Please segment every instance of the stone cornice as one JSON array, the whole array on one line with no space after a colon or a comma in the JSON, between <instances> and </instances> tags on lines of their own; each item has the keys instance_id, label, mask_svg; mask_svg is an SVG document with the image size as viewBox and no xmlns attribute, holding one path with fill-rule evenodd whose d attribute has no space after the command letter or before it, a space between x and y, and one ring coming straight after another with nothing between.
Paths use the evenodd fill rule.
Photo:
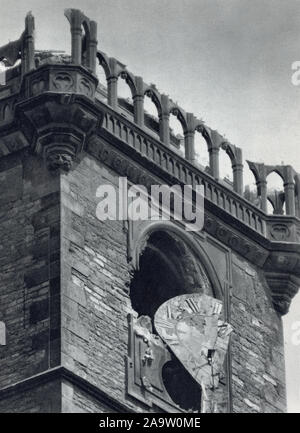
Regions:
<instances>
[{"instance_id":1,"label":"stone cornice","mask_svg":"<svg viewBox=\"0 0 300 433\"><path fill-rule=\"evenodd\" d=\"M99 116L90 100L82 95L73 95L49 93L51 94L42 94L21 102L16 107L16 114L19 120L20 127L28 141L32 151L44 158L44 159L50 170L59 168L68 171L82 150L86 140L93 132L102 120Z\"/></svg>"}]
</instances>

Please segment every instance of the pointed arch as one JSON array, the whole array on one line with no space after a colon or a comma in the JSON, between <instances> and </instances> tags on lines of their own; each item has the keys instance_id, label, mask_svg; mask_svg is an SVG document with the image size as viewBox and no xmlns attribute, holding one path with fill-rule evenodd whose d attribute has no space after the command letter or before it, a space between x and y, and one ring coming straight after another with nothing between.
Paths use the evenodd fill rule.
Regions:
<instances>
[{"instance_id":1,"label":"pointed arch","mask_svg":"<svg viewBox=\"0 0 300 433\"><path fill-rule=\"evenodd\" d=\"M274 167L266 166L266 176L267 182L270 175L271 176L274 178L270 184L272 184L272 187L275 187L277 182L277 186L278 188L281 187L281 184L279 180L277 181L276 181L277 177L275 177L276 175L280 178L281 178L282 185L282 187L286 180L284 175L282 171L276 166ZM275 176L272 176L272 175L274 172Z\"/></svg>"},{"instance_id":2,"label":"pointed arch","mask_svg":"<svg viewBox=\"0 0 300 433\"><path fill-rule=\"evenodd\" d=\"M105 73L107 79L110 77L111 73L111 69L109 64L109 60L105 53L101 52L102 51L97 51L97 57L99 65L101 65Z\"/></svg>"},{"instance_id":3,"label":"pointed arch","mask_svg":"<svg viewBox=\"0 0 300 433\"><path fill-rule=\"evenodd\" d=\"M152 133L155 134L155 138L160 139L159 122L159 118L161 110L160 107L160 102L155 94L150 90L144 91L144 125L151 130Z\"/></svg>"},{"instance_id":4,"label":"pointed arch","mask_svg":"<svg viewBox=\"0 0 300 433\"><path fill-rule=\"evenodd\" d=\"M135 94L135 86L133 82L133 78L128 72L123 70L118 74L117 79L117 98L119 107L125 115L130 117L133 121L134 115L133 98Z\"/></svg>"},{"instance_id":5,"label":"pointed arch","mask_svg":"<svg viewBox=\"0 0 300 433\"><path fill-rule=\"evenodd\" d=\"M144 96L148 97L152 101L156 108L157 112L157 117L159 118L162 112L162 109L160 96L158 92L155 89L151 88L147 88L144 92Z\"/></svg>"},{"instance_id":6,"label":"pointed arch","mask_svg":"<svg viewBox=\"0 0 300 433\"><path fill-rule=\"evenodd\" d=\"M220 179L230 183L231 185L233 182L233 177L232 160L229 152L226 148L226 150L221 146L219 154L219 167Z\"/></svg>"},{"instance_id":7,"label":"pointed arch","mask_svg":"<svg viewBox=\"0 0 300 433\"><path fill-rule=\"evenodd\" d=\"M89 24L86 20L84 18L81 24L82 30L82 48L81 55L82 59L81 64L87 67L90 65L90 60L89 56L90 56L89 50L90 38L90 31Z\"/></svg>"},{"instance_id":8,"label":"pointed arch","mask_svg":"<svg viewBox=\"0 0 300 433\"><path fill-rule=\"evenodd\" d=\"M196 162L200 164L204 169L209 169L210 167L209 146L207 140L204 136L203 134L204 130L202 126L200 127L196 127L195 130L194 142L195 152L195 158Z\"/></svg>"},{"instance_id":9,"label":"pointed arch","mask_svg":"<svg viewBox=\"0 0 300 433\"><path fill-rule=\"evenodd\" d=\"M275 189L279 190L283 190L284 180L284 179L282 175L278 170L274 169L267 173L267 177L266 178L267 182L268 192Z\"/></svg>"},{"instance_id":10,"label":"pointed arch","mask_svg":"<svg viewBox=\"0 0 300 433\"><path fill-rule=\"evenodd\" d=\"M131 97L134 98L136 96L137 92L136 86L135 83L135 77L129 71L123 70L119 72L118 77L118 84L120 79L120 78L125 81L128 86L130 89L131 93Z\"/></svg>"},{"instance_id":11,"label":"pointed arch","mask_svg":"<svg viewBox=\"0 0 300 433\"><path fill-rule=\"evenodd\" d=\"M186 121L182 112L178 107L174 107L170 109L169 123L170 133L170 143L179 149L183 156L185 156L185 147L184 136L187 129Z\"/></svg>"},{"instance_id":12,"label":"pointed arch","mask_svg":"<svg viewBox=\"0 0 300 433\"><path fill-rule=\"evenodd\" d=\"M249 201L255 205L259 207L260 206L260 202L258 194L257 183L257 177L256 177L254 172L250 169L248 164L246 165L245 165L243 174L244 178L245 189L244 193L244 197Z\"/></svg>"},{"instance_id":13,"label":"pointed arch","mask_svg":"<svg viewBox=\"0 0 300 433\"><path fill-rule=\"evenodd\" d=\"M140 256L151 234L157 231L165 231L171 235L175 236L185 245L189 248L195 257L202 265L211 283L213 289L213 293L216 298L221 299L223 298L223 291L222 284L217 275L214 265L206 251L202 247L193 237L183 229L176 225L168 221L157 221L155 222L149 223L140 229L138 238L137 238L132 246L132 254L133 266L135 269L139 269L139 262Z\"/></svg>"},{"instance_id":14,"label":"pointed arch","mask_svg":"<svg viewBox=\"0 0 300 433\"><path fill-rule=\"evenodd\" d=\"M268 202L272 204L272 209L268 203L267 208L268 213L273 210L272 214L280 214L278 215L286 214L285 204L284 187L284 178L281 172L275 168L271 168L273 169L268 170L266 179L267 183L267 196Z\"/></svg>"},{"instance_id":15,"label":"pointed arch","mask_svg":"<svg viewBox=\"0 0 300 433\"><path fill-rule=\"evenodd\" d=\"M196 129L201 133L207 144L208 148L208 150L210 150L212 146L212 142L210 133L210 129L204 125L202 124L198 125L197 124Z\"/></svg>"},{"instance_id":16,"label":"pointed arch","mask_svg":"<svg viewBox=\"0 0 300 433\"><path fill-rule=\"evenodd\" d=\"M185 114L181 108L177 106L174 106L170 108L170 110L169 114L175 116L181 124L184 135L187 131L187 123Z\"/></svg>"},{"instance_id":17,"label":"pointed arch","mask_svg":"<svg viewBox=\"0 0 300 433\"><path fill-rule=\"evenodd\" d=\"M98 79L98 82L97 95L102 102L108 103L108 99L107 80L107 71L106 71L104 66L98 61L97 60L96 67L96 75Z\"/></svg>"}]
</instances>

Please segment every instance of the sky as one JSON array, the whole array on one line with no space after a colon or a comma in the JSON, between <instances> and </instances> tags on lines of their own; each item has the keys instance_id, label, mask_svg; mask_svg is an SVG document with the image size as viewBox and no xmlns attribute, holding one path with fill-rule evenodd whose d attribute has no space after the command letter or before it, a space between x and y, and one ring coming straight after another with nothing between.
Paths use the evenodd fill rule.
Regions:
<instances>
[{"instance_id":1,"label":"sky","mask_svg":"<svg viewBox=\"0 0 300 433\"><path fill-rule=\"evenodd\" d=\"M59 49L70 52L69 24L63 14L65 8L79 8L90 18L98 22L98 48L127 65L128 69L136 75L142 76L145 82L154 83L161 92L167 94L184 109L203 119L209 127L216 129L232 143L242 148L244 159L272 164L291 164L300 173L299 143L300 139L300 87L292 83L292 64L300 59L300 0L94 0L12 0L8 3L0 0L0 46L19 37L24 27L24 16L31 10L36 19L36 49ZM288 410L300 413L300 341L295 336L295 330L300 322L300 295L296 296L290 312L284 319L288 399ZM252 181L246 171L246 181Z\"/></svg>"}]
</instances>

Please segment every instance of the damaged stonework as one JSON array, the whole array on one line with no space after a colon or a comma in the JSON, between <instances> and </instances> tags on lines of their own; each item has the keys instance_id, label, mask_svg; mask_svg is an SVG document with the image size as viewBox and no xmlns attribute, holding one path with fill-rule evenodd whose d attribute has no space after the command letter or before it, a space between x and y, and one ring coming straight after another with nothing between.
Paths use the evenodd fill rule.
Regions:
<instances>
[{"instance_id":1,"label":"damaged stonework","mask_svg":"<svg viewBox=\"0 0 300 433\"><path fill-rule=\"evenodd\" d=\"M178 296L169 300L159 307L154 319L155 327L161 337L191 375L201 386L202 392L201 412L218 412L218 402L214 393L218 387L220 374L224 363L232 327L227 323L220 319L222 307L222 302L207 295L194 294Z\"/></svg>"},{"instance_id":2,"label":"damaged stonework","mask_svg":"<svg viewBox=\"0 0 300 433\"><path fill-rule=\"evenodd\" d=\"M35 27L34 22L34 18L30 12L26 15L25 24L25 29L21 36L18 40L11 42L4 46L0 47L0 61L4 62L6 66L14 66L18 59L21 59L22 71L22 75L23 75L33 69L34 69L34 31Z\"/></svg>"},{"instance_id":3,"label":"damaged stonework","mask_svg":"<svg viewBox=\"0 0 300 433\"><path fill-rule=\"evenodd\" d=\"M177 412L179 408L172 401L167 392L163 383L160 371L165 363L171 360L171 356L165 343L157 335L153 334L151 319L147 316L142 316L136 319L132 315L128 315L129 335L127 366L128 379L127 390L128 394L138 399L148 406L156 406L171 412Z\"/></svg>"},{"instance_id":4,"label":"damaged stonework","mask_svg":"<svg viewBox=\"0 0 300 433\"><path fill-rule=\"evenodd\" d=\"M207 413L219 412L218 403L225 404L222 400L224 397L219 387L219 380L224 378L224 363L230 334L233 330L230 325L219 319L222 307L222 302L210 296L197 294L177 296L162 304L156 312L154 320L155 328L159 335L154 333L151 320L148 316L140 316L137 320L129 315L129 352L127 365L128 369L128 393L151 407L155 405L171 412L184 410L176 401L176 392L173 385L168 382L168 378L164 373L165 365L170 362L175 355L183 369L185 369L199 387L198 396L195 394L195 405L187 411ZM186 391L184 381L175 384L182 395ZM178 366L172 370L173 377L179 379ZM188 388L188 392L193 393L192 388Z\"/></svg>"}]
</instances>

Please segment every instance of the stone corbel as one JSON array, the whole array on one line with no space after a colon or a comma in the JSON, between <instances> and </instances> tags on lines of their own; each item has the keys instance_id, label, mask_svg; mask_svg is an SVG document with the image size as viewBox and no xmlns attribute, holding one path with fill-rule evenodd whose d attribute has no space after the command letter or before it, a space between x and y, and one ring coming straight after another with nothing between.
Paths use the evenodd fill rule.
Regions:
<instances>
[{"instance_id":1,"label":"stone corbel","mask_svg":"<svg viewBox=\"0 0 300 433\"><path fill-rule=\"evenodd\" d=\"M45 101L38 97L34 103L28 103L21 104L18 108L21 115L21 122L22 128L27 139L31 146L32 151L43 158L49 170L54 171L58 170L69 171L83 149L87 140L94 132L97 127L101 124L102 120L85 104L81 103L80 98L75 95L53 95Z\"/></svg>"},{"instance_id":2,"label":"stone corbel","mask_svg":"<svg viewBox=\"0 0 300 433\"><path fill-rule=\"evenodd\" d=\"M61 170L66 172L70 170L77 156L82 150L84 142L84 137L80 137L79 135L64 133L50 133L40 138L39 137L36 147L37 153L41 155L45 161L47 166L50 171Z\"/></svg>"},{"instance_id":3,"label":"stone corbel","mask_svg":"<svg viewBox=\"0 0 300 433\"><path fill-rule=\"evenodd\" d=\"M299 254L295 251L290 253L276 252L271 253L264 266L265 276L271 291L272 300L275 308L282 316L288 313L291 302L293 298L296 294L300 286L300 261Z\"/></svg>"},{"instance_id":4,"label":"stone corbel","mask_svg":"<svg viewBox=\"0 0 300 433\"><path fill-rule=\"evenodd\" d=\"M284 273L276 273L269 272L265 275L272 294L272 299L274 306L276 310L280 315L284 315L288 313L291 302L293 298L297 293L299 289L300 285L300 279L290 274Z\"/></svg>"}]
</instances>

